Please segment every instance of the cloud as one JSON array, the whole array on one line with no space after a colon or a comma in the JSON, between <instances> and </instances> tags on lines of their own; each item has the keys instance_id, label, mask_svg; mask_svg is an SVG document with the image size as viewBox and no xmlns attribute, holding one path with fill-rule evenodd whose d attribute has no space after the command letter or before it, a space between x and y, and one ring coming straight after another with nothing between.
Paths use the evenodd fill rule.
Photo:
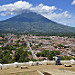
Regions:
<instances>
[{"instance_id":1,"label":"cloud","mask_svg":"<svg viewBox=\"0 0 75 75\"><path fill-rule=\"evenodd\" d=\"M29 10L31 10L38 13L42 14L43 13L48 14L46 13L51 13L57 9L55 6L49 6L41 4L37 5L39 6L33 7Z\"/></svg>"},{"instance_id":2,"label":"cloud","mask_svg":"<svg viewBox=\"0 0 75 75\"><path fill-rule=\"evenodd\" d=\"M50 6L42 4L42 3L36 6L34 6L28 2L24 1L18 1L12 4L8 4L0 6L0 15L2 16L13 15L21 13L24 11L29 10L33 12L35 12L42 15L47 18L59 23L66 24L68 24L67 20L71 18L72 17L71 13L70 15L68 11L64 11L61 9L54 6ZM75 0L73 2L74 5ZM70 20L70 22L71 22L71 21Z\"/></svg>"},{"instance_id":3,"label":"cloud","mask_svg":"<svg viewBox=\"0 0 75 75\"><path fill-rule=\"evenodd\" d=\"M61 13L54 13L56 12L52 13L49 13L45 15L45 14L43 15L49 18L50 19L56 19L67 18L71 18L72 15L67 12L69 11L65 11Z\"/></svg>"},{"instance_id":4,"label":"cloud","mask_svg":"<svg viewBox=\"0 0 75 75\"><path fill-rule=\"evenodd\" d=\"M75 5L75 0L73 0L72 5Z\"/></svg>"},{"instance_id":5,"label":"cloud","mask_svg":"<svg viewBox=\"0 0 75 75\"><path fill-rule=\"evenodd\" d=\"M49 19L53 19L51 20L57 19L55 20L59 19L64 18L62 19L67 18L71 18L72 15L71 14L70 15L68 11L64 11L60 13L56 13L55 11L62 11L62 9L57 8L54 6L49 6L41 4L38 5L38 6L30 8L31 11L38 13L44 16Z\"/></svg>"},{"instance_id":6,"label":"cloud","mask_svg":"<svg viewBox=\"0 0 75 75\"><path fill-rule=\"evenodd\" d=\"M57 18L62 18L62 17L66 18L70 18L71 16L72 15L68 14L68 11L65 11L61 13L56 14L58 13L55 13L55 11L62 11L62 9L57 8L54 6L43 5L42 3L34 7L33 6L33 5L28 2L24 1L18 1L13 4L9 4L0 6L0 10L1 14L0 13L1 16L12 15L20 13L23 11L28 10L38 13L50 19Z\"/></svg>"},{"instance_id":7,"label":"cloud","mask_svg":"<svg viewBox=\"0 0 75 75\"><path fill-rule=\"evenodd\" d=\"M72 15L67 11L63 11L62 9L58 8L57 8L54 6L46 6L48 5L39 4L38 6L30 8L31 11L38 13L49 19L54 21L58 23L65 24L63 25L70 24L71 20L70 22ZM60 13L56 13L57 10L57 12L62 11ZM69 20L69 23L66 21Z\"/></svg>"},{"instance_id":8,"label":"cloud","mask_svg":"<svg viewBox=\"0 0 75 75\"><path fill-rule=\"evenodd\" d=\"M71 21L73 20L71 20L72 16L71 13L70 15L68 11L63 11L65 12L57 13L53 12L53 13L42 14L43 16L58 23L66 25L71 25L71 22L72 24L72 26L74 22L72 23Z\"/></svg>"},{"instance_id":9,"label":"cloud","mask_svg":"<svg viewBox=\"0 0 75 75\"><path fill-rule=\"evenodd\" d=\"M0 6L0 12L2 12L1 15L4 16L8 15L12 15L16 13L20 13L21 11L29 9L32 5L33 4L29 4L29 3L25 1L21 2L23 1L19 1L17 2L13 3L15 4L9 4Z\"/></svg>"},{"instance_id":10,"label":"cloud","mask_svg":"<svg viewBox=\"0 0 75 75\"><path fill-rule=\"evenodd\" d=\"M68 11L64 11L60 13L56 13L55 11L62 11L62 9L57 8L54 6L49 6L41 4L38 5L38 6L30 8L31 11L38 13L49 19L54 20L60 19L63 18L61 19L67 18L71 18L72 17L71 13L70 15Z\"/></svg>"},{"instance_id":11,"label":"cloud","mask_svg":"<svg viewBox=\"0 0 75 75\"><path fill-rule=\"evenodd\" d=\"M55 22L66 25L70 26L75 27L75 17L73 17L71 18L66 20L65 18L63 19L59 19L55 20Z\"/></svg>"}]
</instances>

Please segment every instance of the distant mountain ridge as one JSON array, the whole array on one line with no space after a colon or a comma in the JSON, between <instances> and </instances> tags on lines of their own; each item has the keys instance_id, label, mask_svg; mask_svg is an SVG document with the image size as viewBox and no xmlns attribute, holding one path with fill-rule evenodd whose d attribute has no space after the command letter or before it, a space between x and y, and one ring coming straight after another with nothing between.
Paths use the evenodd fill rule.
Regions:
<instances>
[{"instance_id":1,"label":"distant mountain ridge","mask_svg":"<svg viewBox=\"0 0 75 75\"><path fill-rule=\"evenodd\" d=\"M3 21L0 21L0 31L3 31L10 32L8 31L13 32L75 32L75 28L73 27L71 27L59 24L48 19L39 14L32 12L27 12L23 13L8 19Z\"/></svg>"}]
</instances>

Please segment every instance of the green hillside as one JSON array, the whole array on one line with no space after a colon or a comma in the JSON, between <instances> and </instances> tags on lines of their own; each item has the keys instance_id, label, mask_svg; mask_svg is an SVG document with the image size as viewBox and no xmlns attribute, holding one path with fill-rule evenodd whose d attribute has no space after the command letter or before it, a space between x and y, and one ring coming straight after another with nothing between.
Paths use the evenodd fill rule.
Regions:
<instances>
[{"instance_id":1,"label":"green hillside","mask_svg":"<svg viewBox=\"0 0 75 75\"><path fill-rule=\"evenodd\" d=\"M44 17L39 14L32 12L30 12L26 13L28 12L24 13L18 15L6 20L0 22L0 31L10 32L8 31L13 32L75 32L75 28L63 25L59 24L48 19Z\"/></svg>"}]
</instances>

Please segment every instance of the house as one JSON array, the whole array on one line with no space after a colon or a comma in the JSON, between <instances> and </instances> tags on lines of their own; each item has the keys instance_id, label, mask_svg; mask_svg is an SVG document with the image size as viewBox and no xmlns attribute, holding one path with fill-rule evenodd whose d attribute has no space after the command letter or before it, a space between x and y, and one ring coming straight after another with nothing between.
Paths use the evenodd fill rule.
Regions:
<instances>
[{"instance_id":1,"label":"house","mask_svg":"<svg viewBox=\"0 0 75 75\"><path fill-rule=\"evenodd\" d=\"M0 37L0 41L1 40L4 38Z\"/></svg>"},{"instance_id":2,"label":"house","mask_svg":"<svg viewBox=\"0 0 75 75\"><path fill-rule=\"evenodd\" d=\"M47 57L38 57L38 61L39 60L49 59Z\"/></svg>"}]
</instances>

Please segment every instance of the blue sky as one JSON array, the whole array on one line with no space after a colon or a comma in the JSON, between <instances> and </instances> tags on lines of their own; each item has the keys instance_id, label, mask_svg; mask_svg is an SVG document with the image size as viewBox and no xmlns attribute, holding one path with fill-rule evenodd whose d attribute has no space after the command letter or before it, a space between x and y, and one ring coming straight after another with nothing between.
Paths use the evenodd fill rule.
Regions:
<instances>
[{"instance_id":1,"label":"blue sky","mask_svg":"<svg viewBox=\"0 0 75 75\"><path fill-rule=\"evenodd\" d=\"M23 11L28 10L32 10L30 11L36 12L48 18L49 19L62 24L70 26L75 27L75 0L0 0L0 21L7 19L13 16L18 14Z\"/></svg>"}]
</instances>

